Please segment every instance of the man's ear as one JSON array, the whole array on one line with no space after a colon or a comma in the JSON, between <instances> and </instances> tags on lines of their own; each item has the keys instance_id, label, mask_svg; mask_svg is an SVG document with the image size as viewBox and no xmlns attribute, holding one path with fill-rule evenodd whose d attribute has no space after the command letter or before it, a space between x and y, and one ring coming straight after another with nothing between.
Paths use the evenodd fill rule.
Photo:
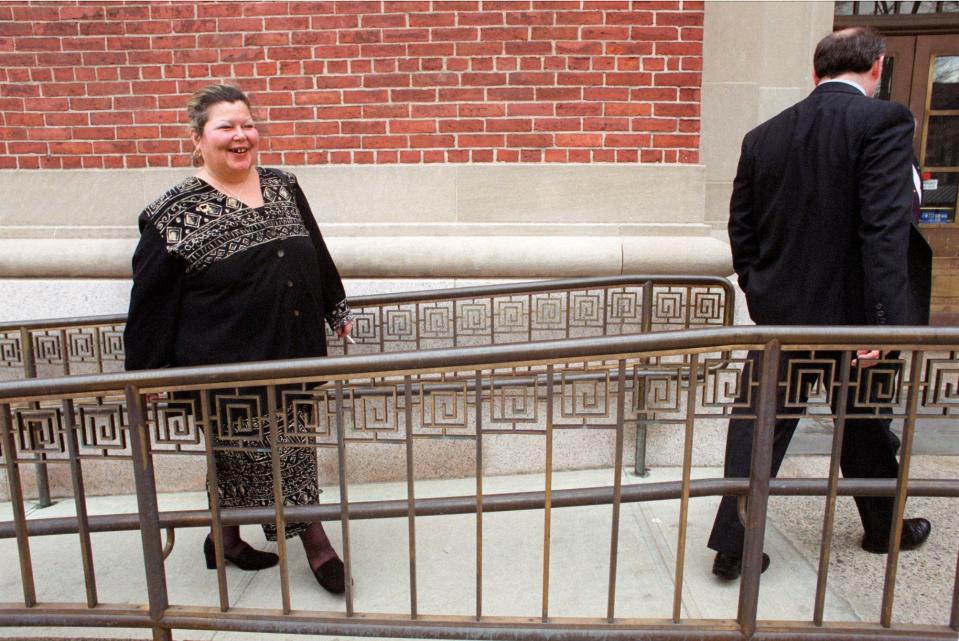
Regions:
<instances>
[{"instance_id":1,"label":"man's ear","mask_svg":"<svg viewBox=\"0 0 959 641\"><path fill-rule=\"evenodd\" d=\"M812 78L814 85L814 86L818 86L822 79L819 77L814 69L812 72Z\"/></svg>"},{"instance_id":2,"label":"man's ear","mask_svg":"<svg viewBox=\"0 0 959 641\"><path fill-rule=\"evenodd\" d=\"M873 64L869 72L871 77L877 80L881 78L884 60L884 56L880 56Z\"/></svg>"}]
</instances>

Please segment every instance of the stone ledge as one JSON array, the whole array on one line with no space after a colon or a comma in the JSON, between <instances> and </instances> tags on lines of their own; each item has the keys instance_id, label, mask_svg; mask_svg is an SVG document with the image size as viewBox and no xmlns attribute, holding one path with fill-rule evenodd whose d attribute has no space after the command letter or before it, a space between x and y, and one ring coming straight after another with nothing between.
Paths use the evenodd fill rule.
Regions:
<instances>
[{"instance_id":1,"label":"stone ledge","mask_svg":"<svg viewBox=\"0 0 959 641\"><path fill-rule=\"evenodd\" d=\"M635 273L682 273L725 276L732 272L728 245L719 239L704 235L609 236L520 236L328 236L326 241L343 276L347 278L548 278ZM131 257L137 241L133 238L62 239L0 238L0 278L129 278L131 274Z\"/></svg>"}]
</instances>

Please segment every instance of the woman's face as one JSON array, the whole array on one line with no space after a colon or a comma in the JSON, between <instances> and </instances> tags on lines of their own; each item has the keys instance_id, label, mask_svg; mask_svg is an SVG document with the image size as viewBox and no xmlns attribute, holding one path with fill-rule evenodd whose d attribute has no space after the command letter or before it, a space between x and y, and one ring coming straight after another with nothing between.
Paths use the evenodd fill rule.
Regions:
<instances>
[{"instance_id":1,"label":"woman's face","mask_svg":"<svg viewBox=\"0 0 959 641\"><path fill-rule=\"evenodd\" d=\"M249 110L245 103L238 101L217 103L210 108L208 119L200 136L194 132L192 137L203 158L205 167L215 175L239 175L250 171L255 165L259 136Z\"/></svg>"}]
</instances>

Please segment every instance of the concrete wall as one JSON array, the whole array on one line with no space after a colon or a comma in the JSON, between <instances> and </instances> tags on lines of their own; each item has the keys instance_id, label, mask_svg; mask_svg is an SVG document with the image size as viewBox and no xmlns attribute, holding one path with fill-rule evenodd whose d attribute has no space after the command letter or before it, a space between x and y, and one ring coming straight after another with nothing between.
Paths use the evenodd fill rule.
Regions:
<instances>
[{"instance_id":1,"label":"concrete wall","mask_svg":"<svg viewBox=\"0 0 959 641\"><path fill-rule=\"evenodd\" d=\"M754 127L807 95L812 89L812 56L816 43L833 29L833 2L707 2L705 6L701 160L705 168L705 204L704 221L725 235L729 198L743 135Z\"/></svg>"},{"instance_id":2,"label":"concrete wall","mask_svg":"<svg viewBox=\"0 0 959 641\"><path fill-rule=\"evenodd\" d=\"M333 166L295 168L342 273L349 278L521 277L531 278L640 272L657 273L684 272L724 275L730 271L725 246L711 237L704 221L703 167L698 165L527 165ZM128 278L130 258L137 237L136 217L142 207L190 170L158 170L20 170L0 172L0 193L9 194L0 209L0 278L71 277Z\"/></svg>"}]
</instances>

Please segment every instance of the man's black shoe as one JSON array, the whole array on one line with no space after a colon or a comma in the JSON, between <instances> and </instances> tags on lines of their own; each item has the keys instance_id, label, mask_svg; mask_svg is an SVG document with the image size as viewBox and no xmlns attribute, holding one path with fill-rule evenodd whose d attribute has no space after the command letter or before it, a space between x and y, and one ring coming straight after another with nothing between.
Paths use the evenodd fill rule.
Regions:
<instances>
[{"instance_id":1,"label":"man's black shoe","mask_svg":"<svg viewBox=\"0 0 959 641\"><path fill-rule=\"evenodd\" d=\"M729 556L722 553L717 553L714 562L712 569L712 573L721 578L727 580L734 580L740 576L742 568L742 558ZM770 557L763 552L761 573L766 571L770 563Z\"/></svg>"},{"instance_id":2,"label":"man's black shoe","mask_svg":"<svg viewBox=\"0 0 959 641\"><path fill-rule=\"evenodd\" d=\"M900 543L900 550L909 550L917 548L925 542L931 533L931 523L926 519L922 518L904 519ZM884 554L888 552L888 541L880 542L873 541L864 536L861 546L867 552L878 554Z\"/></svg>"}]
</instances>

